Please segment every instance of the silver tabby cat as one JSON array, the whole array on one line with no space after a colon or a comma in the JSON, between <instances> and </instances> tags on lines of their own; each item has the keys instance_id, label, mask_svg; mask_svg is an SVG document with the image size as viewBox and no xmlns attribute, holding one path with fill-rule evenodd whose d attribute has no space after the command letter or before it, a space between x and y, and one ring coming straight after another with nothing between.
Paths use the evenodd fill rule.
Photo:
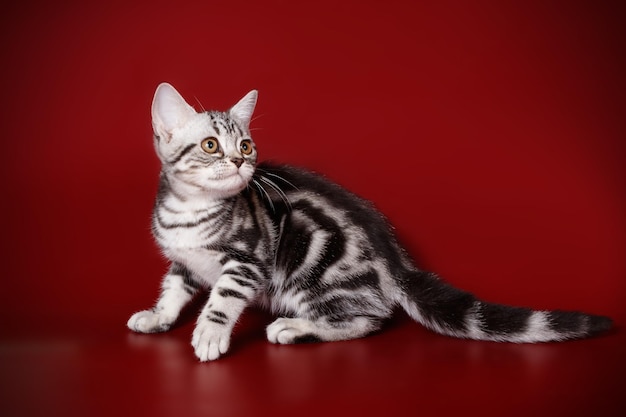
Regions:
<instances>
[{"instance_id":1,"label":"silver tabby cat","mask_svg":"<svg viewBox=\"0 0 626 417\"><path fill-rule=\"evenodd\" d=\"M199 315L192 339L192 345L200 361L215 360L228 351L233 328L246 306L256 302L279 317L267 327L267 339L273 343L287 344L360 338L378 330L398 305L415 320L438 333L464 338L514 342L547 342L586 337L611 328L610 318L575 312L539 311L484 302L443 282L435 274L419 270L399 245L384 217L367 202L322 177L296 168L257 163L257 152L249 127L258 94L252 90L227 112L196 112L171 85L164 83L157 88L152 106L155 149L162 163L159 189L153 214L153 234L171 266L162 283L160 296L154 308L133 314L127 325L133 331L147 333L167 331L176 321L182 308L202 289L211 289L208 300Z\"/></svg>"}]
</instances>

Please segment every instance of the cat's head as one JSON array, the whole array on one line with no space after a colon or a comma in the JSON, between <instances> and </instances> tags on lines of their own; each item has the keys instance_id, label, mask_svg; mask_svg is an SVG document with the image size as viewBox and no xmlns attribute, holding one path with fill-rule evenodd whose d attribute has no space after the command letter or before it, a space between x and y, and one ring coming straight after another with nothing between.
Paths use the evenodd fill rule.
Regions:
<instances>
[{"instance_id":1,"label":"cat's head","mask_svg":"<svg viewBox=\"0 0 626 417\"><path fill-rule=\"evenodd\" d=\"M225 112L210 111L206 112L196 112L170 84L162 83L157 87L152 105L152 121L155 137L155 149L161 161L163 172L182 189L189 193L203 194L215 198L225 198L235 195L244 189L253 176L257 158L256 148L250 134L249 126L257 98L257 90L251 91L229 110Z\"/></svg>"}]
</instances>

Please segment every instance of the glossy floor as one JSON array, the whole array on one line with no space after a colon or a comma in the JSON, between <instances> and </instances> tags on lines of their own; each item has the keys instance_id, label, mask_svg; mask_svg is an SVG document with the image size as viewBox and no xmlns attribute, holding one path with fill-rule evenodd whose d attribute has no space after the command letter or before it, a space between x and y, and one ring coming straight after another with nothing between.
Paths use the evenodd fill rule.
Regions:
<instances>
[{"instance_id":1,"label":"glossy floor","mask_svg":"<svg viewBox=\"0 0 626 417\"><path fill-rule=\"evenodd\" d=\"M17 328L0 342L0 409L3 416L99 416L122 415L167 416L287 416L344 415L375 416L386 415L445 416L454 415L501 416L618 416L624 409L623 385L625 341L624 332L616 332L594 339L557 344L518 345L458 340L432 334L400 314L381 333L356 341L278 347L264 340L263 328L272 318L261 312L250 309L236 329L231 352L216 362L197 363L189 342L194 321L189 318L168 334L140 335L125 330L123 314L87 321L79 318L47 324L36 333Z\"/></svg>"}]
</instances>

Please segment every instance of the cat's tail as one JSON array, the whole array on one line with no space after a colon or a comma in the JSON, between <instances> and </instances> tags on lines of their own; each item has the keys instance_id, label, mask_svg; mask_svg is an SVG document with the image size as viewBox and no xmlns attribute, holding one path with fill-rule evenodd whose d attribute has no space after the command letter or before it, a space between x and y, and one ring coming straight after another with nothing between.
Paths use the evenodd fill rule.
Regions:
<instances>
[{"instance_id":1,"label":"cat's tail","mask_svg":"<svg viewBox=\"0 0 626 417\"><path fill-rule=\"evenodd\" d=\"M589 337L612 328L612 320L607 317L567 311L538 311L521 307L514 307L490 303L476 299L472 294L455 288L441 280L436 274L420 271L410 271L399 280L402 291L399 303L413 319L435 332L451 336L473 339L520 343L527 343L559 341Z\"/></svg>"}]
</instances>

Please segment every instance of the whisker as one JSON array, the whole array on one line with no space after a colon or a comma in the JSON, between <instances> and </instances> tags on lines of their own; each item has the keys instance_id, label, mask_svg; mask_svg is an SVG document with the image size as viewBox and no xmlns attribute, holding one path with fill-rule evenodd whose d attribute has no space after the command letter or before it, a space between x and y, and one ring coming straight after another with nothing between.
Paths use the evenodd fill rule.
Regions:
<instances>
[{"instance_id":1,"label":"whisker","mask_svg":"<svg viewBox=\"0 0 626 417\"><path fill-rule=\"evenodd\" d=\"M273 212L275 213L275 208L271 199L271 198L267 192L263 187L257 180L253 178L252 181L257 187L261 193L261 197L265 196Z\"/></svg>"},{"instance_id":2,"label":"whisker","mask_svg":"<svg viewBox=\"0 0 626 417\"><path fill-rule=\"evenodd\" d=\"M250 122L251 123L264 116L266 115L264 114L257 114L259 115L254 115L256 116L252 118Z\"/></svg>"},{"instance_id":3,"label":"whisker","mask_svg":"<svg viewBox=\"0 0 626 417\"><path fill-rule=\"evenodd\" d=\"M289 181L279 175L273 173L262 169L256 168L261 171L262 171L266 174L276 178L286 183L292 187L296 190L299 191L299 188Z\"/></svg>"},{"instance_id":4,"label":"whisker","mask_svg":"<svg viewBox=\"0 0 626 417\"><path fill-rule=\"evenodd\" d=\"M194 96L194 98L198 105L199 105L203 112L206 112L206 110L198 98Z\"/></svg>"},{"instance_id":5,"label":"whisker","mask_svg":"<svg viewBox=\"0 0 626 417\"><path fill-rule=\"evenodd\" d=\"M274 182L267 178L263 176L259 176L259 179L267 184L273 189L277 192L283 202L288 206L291 211L292 207L292 206L287 196L281 188Z\"/></svg>"}]
</instances>

